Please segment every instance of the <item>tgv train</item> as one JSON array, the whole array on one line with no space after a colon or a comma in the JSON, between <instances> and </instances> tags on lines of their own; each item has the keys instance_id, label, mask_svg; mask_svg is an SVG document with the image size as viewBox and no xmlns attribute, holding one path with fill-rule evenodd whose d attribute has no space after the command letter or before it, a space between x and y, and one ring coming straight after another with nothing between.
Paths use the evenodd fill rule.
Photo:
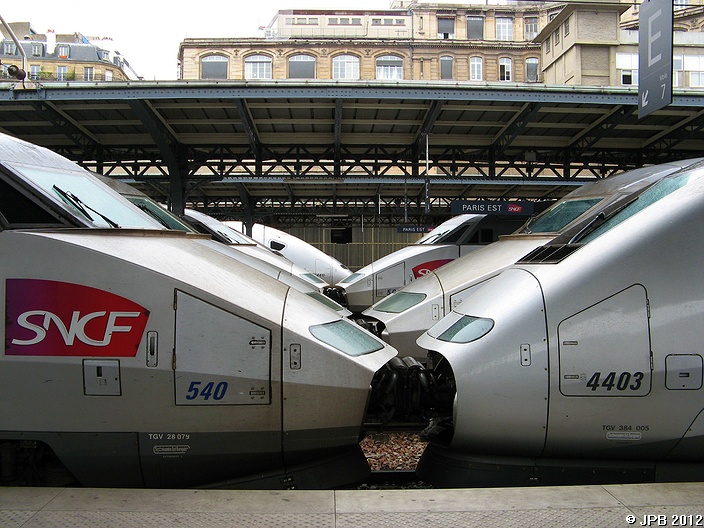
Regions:
<instances>
[{"instance_id":1,"label":"tgv train","mask_svg":"<svg viewBox=\"0 0 704 528\"><path fill-rule=\"evenodd\" d=\"M594 224L581 233L538 248L477 290L417 340L431 354L437 388L444 388L444 404L436 407L437 417L426 433L431 443L422 456L416 472L424 480L442 486L557 484L580 482L703 480L704 476L704 406L702 332L704 302L704 162L669 175L640 194L633 202L600 224Z\"/></svg>"},{"instance_id":2,"label":"tgv train","mask_svg":"<svg viewBox=\"0 0 704 528\"><path fill-rule=\"evenodd\" d=\"M234 259L254 268L292 287L329 306L345 317L351 315L350 311L322 293L323 286L327 284L311 274L296 266L285 258L265 248L252 239L214 219L195 211L186 211L186 223L137 189L121 181L95 174L98 179L127 199L165 228L195 233L199 232L208 235L220 244L211 245Z\"/></svg>"},{"instance_id":3,"label":"tgv train","mask_svg":"<svg viewBox=\"0 0 704 528\"><path fill-rule=\"evenodd\" d=\"M348 276L352 273L350 269L336 259L320 250L314 246L295 236L272 227L256 223L252 226L252 238L274 251L279 253L294 263L319 277L330 285L334 284ZM244 233L246 229L241 221L228 221L224 224L231 226L235 229Z\"/></svg>"},{"instance_id":4,"label":"tgv train","mask_svg":"<svg viewBox=\"0 0 704 528\"><path fill-rule=\"evenodd\" d=\"M316 275L299 266L280 254L268 249L260 243L218 220L198 211L187 209L184 216L187 221L199 231L211 235L217 240L230 245L235 245L242 250L249 252L257 257L270 263L292 275L302 279L320 290L326 287L328 283Z\"/></svg>"},{"instance_id":5,"label":"tgv train","mask_svg":"<svg viewBox=\"0 0 704 528\"><path fill-rule=\"evenodd\" d=\"M199 232L211 235L216 240L228 246L237 253L243 253L257 259L258 263L250 263L265 272L271 271L270 275L304 293L335 310L342 316L349 317L352 313L333 299L323 293L328 286L327 282L297 265L278 253L268 249L260 243L214 218L200 212L187 209L184 214L185 220Z\"/></svg>"},{"instance_id":6,"label":"tgv train","mask_svg":"<svg viewBox=\"0 0 704 528\"><path fill-rule=\"evenodd\" d=\"M224 486L228 487L321 488L359 480L370 471L358 442L374 372L396 354L395 350L327 307L283 283L230 258L210 237L163 229L155 220L75 164L47 150L0 134L0 294L5 347L0 359L0 473L4 484L62 484L73 478L84 486L141 487Z\"/></svg>"},{"instance_id":7,"label":"tgv train","mask_svg":"<svg viewBox=\"0 0 704 528\"><path fill-rule=\"evenodd\" d=\"M503 218L480 214L462 214L447 220L421 238L415 243L383 257L338 282L336 286L342 291L343 303L353 312L360 312L411 282L454 260L498 239L499 235L510 233L516 230L523 221L516 218Z\"/></svg>"},{"instance_id":8,"label":"tgv train","mask_svg":"<svg viewBox=\"0 0 704 528\"><path fill-rule=\"evenodd\" d=\"M482 247L417 279L364 311L359 321L397 349L401 355L408 355L424 362L427 351L417 345L417 338L451 311L479 285L492 278L537 247L546 244L559 235L566 237L576 234L592 222L597 222L630 201L645 188L661 178L698 160L682 160L632 170L584 185L557 202L537 216L529 220L526 225L511 235L501 236L497 242Z\"/></svg>"}]
</instances>

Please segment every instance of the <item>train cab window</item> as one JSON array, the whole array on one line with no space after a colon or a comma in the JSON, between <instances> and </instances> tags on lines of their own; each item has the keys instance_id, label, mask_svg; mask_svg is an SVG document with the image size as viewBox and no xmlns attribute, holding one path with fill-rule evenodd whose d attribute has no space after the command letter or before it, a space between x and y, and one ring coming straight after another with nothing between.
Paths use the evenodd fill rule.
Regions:
<instances>
[{"instance_id":1,"label":"train cab window","mask_svg":"<svg viewBox=\"0 0 704 528\"><path fill-rule=\"evenodd\" d=\"M286 244L283 243L275 240L271 240L269 243L270 248L275 251L280 251L286 248Z\"/></svg>"},{"instance_id":2,"label":"train cab window","mask_svg":"<svg viewBox=\"0 0 704 528\"><path fill-rule=\"evenodd\" d=\"M481 232L480 241L481 243L486 244L490 243L494 241L495 241L494 233L493 229L487 228L489 229L481 229L480 234Z\"/></svg>"},{"instance_id":3,"label":"train cab window","mask_svg":"<svg viewBox=\"0 0 704 528\"><path fill-rule=\"evenodd\" d=\"M64 226L66 225L52 215L45 209L4 181L0 180L0 214L2 214L4 227L16 228L31 227L43 227Z\"/></svg>"},{"instance_id":4,"label":"train cab window","mask_svg":"<svg viewBox=\"0 0 704 528\"><path fill-rule=\"evenodd\" d=\"M461 242L463 244L488 244L495 241L494 230L490 228L485 228L478 230L472 234L471 238L468 239Z\"/></svg>"},{"instance_id":5,"label":"train cab window","mask_svg":"<svg viewBox=\"0 0 704 528\"><path fill-rule=\"evenodd\" d=\"M310 327L311 334L319 340L340 351L352 357L356 357L372 353L383 348L384 344L373 337L359 326L345 319Z\"/></svg>"},{"instance_id":6,"label":"train cab window","mask_svg":"<svg viewBox=\"0 0 704 528\"><path fill-rule=\"evenodd\" d=\"M137 196L128 197L129 201L161 224L166 228L181 231L192 232L192 230L189 226L185 224L174 215L149 198Z\"/></svg>"},{"instance_id":7,"label":"train cab window","mask_svg":"<svg viewBox=\"0 0 704 528\"><path fill-rule=\"evenodd\" d=\"M570 200L558 202L532 221L527 224L522 231L524 233L534 233L557 232L602 200L602 198L591 198L589 199Z\"/></svg>"},{"instance_id":8,"label":"train cab window","mask_svg":"<svg viewBox=\"0 0 704 528\"><path fill-rule=\"evenodd\" d=\"M313 291L305 294L312 298L320 302L332 309L339 312L344 310L343 306L337 303L327 296L317 291Z\"/></svg>"},{"instance_id":9,"label":"train cab window","mask_svg":"<svg viewBox=\"0 0 704 528\"><path fill-rule=\"evenodd\" d=\"M15 164L12 168L35 187L43 192L57 203L61 203L78 218L84 218L98 227L124 227L158 229L164 228L161 224L135 207L126 199L86 172L78 171L70 171Z\"/></svg>"},{"instance_id":10,"label":"train cab window","mask_svg":"<svg viewBox=\"0 0 704 528\"><path fill-rule=\"evenodd\" d=\"M577 241L581 243L587 243L607 231L654 203L687 184L694 171L689 170L665 178L645 190L634 200L626 207L597 227L592 231L587 233Z\"/></svg>"}]
</instances>

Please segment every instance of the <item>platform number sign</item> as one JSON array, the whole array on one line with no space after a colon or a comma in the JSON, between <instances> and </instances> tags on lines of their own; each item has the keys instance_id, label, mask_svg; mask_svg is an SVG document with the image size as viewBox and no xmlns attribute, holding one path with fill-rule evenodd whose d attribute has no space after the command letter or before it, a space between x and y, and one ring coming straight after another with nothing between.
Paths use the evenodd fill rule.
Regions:
<instances>
[{"instance_id":1,"label":"platform number sign","mask_svg":"<svg viewBox=\"0 0 704 528\"><path fill-rule=\"evenodd\" d=\"M669 105L672 101L673 70L672 66L673 28L673 0L642 0L639 18L639 74L638 117L642 118L659 109Z\"/></svg>"}]
</instances>

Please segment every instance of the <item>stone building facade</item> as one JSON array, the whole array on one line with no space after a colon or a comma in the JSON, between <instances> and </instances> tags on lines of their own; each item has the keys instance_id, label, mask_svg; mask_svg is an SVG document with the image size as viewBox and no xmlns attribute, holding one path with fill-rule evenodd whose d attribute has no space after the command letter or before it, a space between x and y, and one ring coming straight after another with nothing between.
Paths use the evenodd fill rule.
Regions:
<instances>
[{"instance_id":1,"label":"stone building facade","mask_svg":"<svg viewBox=\"0 0 704 528\"><path fill-rule=\"evenodd\" d=\"M36 33L28 22L9 23L10 28L17 38L27 58L26 74L28 80L45 82L50 81L124 81L137 76L130 74L129 65L121 55L111 50L112 46L110 39L91 39L79 33L67 34L57 34L50 31L45 34ZM10 34L0 24L0 36L2 40L0 44L0 79L8 77L7 69L10 65L23 66L22 56Z\"/></svg>"},{"instance_id":2,"label":"stone building facade","mask_svg":"<svg viewBox=\"0 0 704 528\"><path fill-rule=\"evenodd\" d=\"M581 86L615 86L632 87L638 85L639 63L638 4L613 3L596 4L576 3L568 5L544 27L535 40L542 45L541 64L545 83ZM700 89L704 87L704 0L675 0L673 22L673 88Z\"/></svg>"},{"instance_id":3,"label":"stone building facade","mask_svg":"<svg viewBox=\"0 0 704 528\"><path fill-rule=\"evenodd\" d=\"M583 2L564 2L497 0L476 0L471 3L446 3L421 0L393 0L389 11L343 10L282 10L275 15L261 38L184 39L179 48L180 78L185 80L206 79L256 80L265 79L317 79L381 81L412 80L459 82L526 82L594 86L633 86L638 82L638 0L608 0ZM674 0L674 70L675 88L704 88L704 0Z\"/></svg>"},{"instance_id":4,"label":"stone building facade","mask_svg":"<svg viewBox=\"0 0 704 528\"><path fill-rule=\"evenodd\" d=\"M493 2L487 0L482 4L444 4L396 0L387 11L337 10L282 10L276 14L261 38L184 39L179 48L180 79L226 79L243 80L266 79L317 79L381 81L410 80L499 82L537 82L542 81L539 68L540 46L531 41L548 21L551 14L559 12L561 5L545 2Z\"/></svg>"}]
</instances>

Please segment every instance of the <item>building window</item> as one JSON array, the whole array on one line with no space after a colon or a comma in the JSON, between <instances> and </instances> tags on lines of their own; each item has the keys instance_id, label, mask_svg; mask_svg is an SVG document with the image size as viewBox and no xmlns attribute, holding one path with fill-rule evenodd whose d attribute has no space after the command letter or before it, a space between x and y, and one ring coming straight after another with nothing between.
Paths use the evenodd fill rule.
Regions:
<instances>
[{"instance_id":1,"label":"building window","mask_svg":"<svg viewBox=\"0 0 704 528\"><path fill-rule=\"evenodd\" d=\"M513 19L508 17L496 17L496 36L497 40L508 41L513 40Z\"/></svg>"},{"instance_id":2,"label":"building window","mask_svg":"<svg viewBox=\"0 0 704 528\"><path fill-rule=\"evenodd\" d=\"M38 65L30 65L29 79L34 80L38 80L40 77L40 73L41 67Z\"/></svg>"},{"instance_id":3,"label":"building window","mask_svg":"<svg viewBox=\"0 0 704 528\"><path fill-rule=\"evenodd\" d=\"M378 58L376 61L376 79L383 80L399 80L403 79L403 60L399 57L392 55L386 55Z\"/></svg>"},{"instance_id":4,"label":"building window","mask_svg":"<svg viewBox=\"0 0 704 528\"><path fill-rule=\"evenodd\" d=\"M7 42L3 42L3 54L8 55L15 55L17 51L16 46L14 42L6 41Z\"/></svg>"},{"instance_id":5,"label":"building window","mask_svg":"<svg viewBox=\"0 0 704 528\"><path fill-rule=\"evenodd\" d=\"M57 80L61 81L65 81L68 80L68 70L67 66L58 66L57 69Z\"/></svg>"},{"instance_id":6,"label":"building window","mask_svg":"<svg viewBox=\"0 0 704 528\"><path fill-rule=\"evenodd\" d=\"M531 41L537 36L538 32L538 17L531 16L524 19L525 33L525 41Z\"/></svg>"},{"instance_id":7,"label":"building window","mask_svg":"<svg viewBox=\"0 0 704 528\"><path fill-rule=\"evenodd\" d=\"M299 54L290 57L288 61L289 67L289 73L288 78L295 79L315 79L315 69L316 61L313 56L304 54Z\"/></svg>"},{"instance_id":8,"label":"building window","mask_svg":"<svg viewBox=\"0 0 704 528\"><path fill-rule=\"evenodd\" d=\"M639 64L638 53L624 53L616 52L616 67L621 81L621 85L638 85L638 72Z\"/></svg>"},{"instance_id":9,"label":"building window","mask_svg":"<svg viewBox=\"0 0 704 528\"><path fill-rule=\"evenodd\" d=\"M483 59L480 57L470 57L470 80L475 81L479 81L483 80Z\"/></svg>"},{"instance_id":10,"label":"building window","mask_svg":"<svg viewBox=\"0 0 704 528\"><path fill-rule=\"evenodd\" d=\"M84 67L83 74L83 80L86 81L94 81L95 77L94 67Z\"/></svg>"},{"instance_id":11,"label":"building window","mask_svg":"<svg viewBox=\"0 0 704 528\"><path fill-rule=\"evenodd\" d=\"M683 55L673 55L673 87L684 87L684 59Z\"/></svg>"},{"instance_id":12,"label":"building window","mask_svg":"<svg viewBox=\"0 0 704 528\"><path fill-rule=\"evenodd\" d=\"M570 21L570 17L568 17L563 24L563 33L564 37L567 37L569 35L570 29L570 24L569 26Z\"/></svg>"},{"instance_id":13,"label":"building window","mask_svg":"<svg viewBox=\"0 0 704 528\"><path fill-rule=\"evenodd\" d=\"M403 26L405 25L405 19L384 19L376 18L372 20L372 25L375 26L382 26L380 25L388 26L392 25ZM361 19L352 19L357 20L359 25L361 25Z\"/></svg>"},{"instance_id":14,"label":"building window","mask_svg":"<svg viewBox=\"0 0 704 528\"><path fill-rule=\"evenodd\" d=\"M245 80L266 79L272 79L272 59L270 56L259 54L250 55L245 58Z\"/></svg>"},{"instance_id":15,"label":"building window","mask_svg":"<svg viewBox=\"0 0 704 528\"><path fill-rule=\"evenodd\" d=\"M684 70L689 72L689 87L704 87L704 56L694 55L684 55Z\"/></svg>"},{"instance_id":16,"label":"building window","mask_svg":"<svg viewBox=\"0 0 704 528\"><path fill-rule=\"evenodd\" d=\"M112 81L113 79L113 74L112 70L106 70L105 73L105 81Z\"/></svg>"},{"instance_id":17,"label":"building window","mask_svg":"<svg viewBox=\"0 0 704 528\"><path fill-rule=\"evenodd\" d=\"M338 55L333 58L333 79L359 80L360 76L360 62L359 58L353 55Z\"/></svg>"},{"instance_id":18,"label":"building window","mask_svg":"<svg viewBox=\"0 0 704 528\"><path fill-rule=\"evenodd\" d=\"M58 57L61 58L69 58L69 51L70 49L68 45L59 45L57 48Z\"/></svg>"},{"instance_id":19,"label":"building window","mask_svg":"<svg viewBox=\"0 0 704 528\"><path fill-rule=\"evenodd\" d=\"M698 72L690 72L690 87L698 87L696 88L704 87L704 72L700 71Z\"/></svg>"},{"instance_id":20,"label":"building window","mask_svg":"<svg viewBox=\"0 0 704 528\"><path fill-rule=\"evenodd\" d=\"M544 50L545 54L546 54L550 53L551 49L551 37L549 34L546 38L546 39L544 42Z\"/></svg>"},{"instance_id":21,"label":"building window","mask_svg":"<svg viewBox=\"0 0 704 528\"><path fill-rule=\"evenodd\" d=\"M41 43L33 43L32 46L32 56L37 57L41 57L43 54L43 44Z\"/></svg>"},{"instance_id":22,"label":"building window","mask_svg":"<svg viewBox=\"0 0 704 528\"><path fill-rule=\"evenodd\" d=\"M690 1L688 0L674 0L673 5L674 9L681 9L685 8L690 5Z\"/></svg>"},{"instance_id":23,"label":"building window","mask_svg":"<svg viewBox=\"0 0 704 528\"><path fill-rule=\"evenodd\" d=\"M560 33L559 29L558 29L554 31L553 36L553 43L556 48L560 41Z\"/></svg>"},{"instance_id":24,"label":"building window","mask_svg":"<svg viewBox=\"0 0 704 528\"><path fill-rule=\"evenodd\" d=\"M455 21L454 18L438 18L438 39L450 39L454 38L454 25Z\"/></svg>"},{"instance_id":25,"label":"building window","mask_svg":"<svg viewBox=\"0 0 704 528\"><path fill-rule=\"evenodd\" d=\"M499 81L512 81L512 60L509 58L499 58Z\"/></svg>"},{"instance_id":26,"label":"building window","mask_svg":"<svg viewBox=\"0 0 704 528\"><path fill-rule=\"evenodd\" d=\"M480 16L467 16L467 38L470 40L484 40L484 18Z\"/></svg>"},{"instance_id":27,"label":"building window","mask_svg":"<svg viewBox=\"0 0 704 528\"><path fill-rule=\"evenodd\" d=\"M453 78L453 57L449 56L442 56L440 59L440 78L444 80L448 80Z\"/></svg>"},{"instance_id":28,"label":"building window","mask_svg":"<svg viewBox=\"0 0 704 528\"><path fill-rule=\"evenodd\" d=\"M201 58L201 79L228 79L228 58L222 55L209 55Z\"/></svg>"},{"instance_id":29,"label":"building window","mask_svg":"<svg viewBox=\"0 0 704 528\"><path fill-rule=\"evenodd\" d=\"M538 82L538 68L539 62L538 58L526 58L526 82Z\"/></svg>"}]
</instances>

